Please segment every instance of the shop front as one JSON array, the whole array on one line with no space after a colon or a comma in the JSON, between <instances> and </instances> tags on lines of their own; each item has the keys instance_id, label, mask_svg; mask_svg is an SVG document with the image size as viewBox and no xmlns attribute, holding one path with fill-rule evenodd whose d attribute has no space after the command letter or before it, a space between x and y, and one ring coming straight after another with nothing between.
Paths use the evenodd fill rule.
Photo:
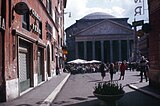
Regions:
<instances>
[{"instance_id":1,"label":"shop front","mask_svg":"<svg viewBox=\"0 0 160 106\"><path fill-rule=\"evenodd\" d=\"M19 74L18 78L19 76L19 88L20 92L22 92L30 87L31 87L32 71L31 72L32 68L31 70L32 62L32 57L31 52L32 48L31 44L30 44L27 42L20 39L19 42L19 51L18 55L19 65L19 71L18 76Z\"/></svg>"}]
</instances>

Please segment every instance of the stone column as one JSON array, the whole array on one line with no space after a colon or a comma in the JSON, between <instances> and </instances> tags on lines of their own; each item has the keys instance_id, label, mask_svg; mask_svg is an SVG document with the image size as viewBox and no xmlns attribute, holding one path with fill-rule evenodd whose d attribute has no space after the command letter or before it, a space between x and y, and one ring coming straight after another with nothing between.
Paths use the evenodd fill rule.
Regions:
<instances>
[{"instance_id":1,"label":"stone column","mask_svg":"<svg viewBox=\"0 0 160 106\"><path fill-rule=\"evenodd\" d=\"M110 62L113 62L113 49L112 40L110 40Z\"/></svg>"},{"instance_id":2,"label":"stone column","mask_svg":"<svg viewBox=\"0 0 160 106\"><path fill-rule=\"evenodd\" d=\"M78 56L78 42L75 42L75 52L76 56L75 56L77 60Z\"/></svg>"},{"instance_id":3,"label":"stone column","mask_svg":"<svg viewBox=\"0 0 160 106\"><path fill-rule=\"evenodd\" d=\"M127 59L129 59L130 55L130 49L129 40L127 40Z\"/></svg>"},{"instance_id":4,"label":"stone column","mask_svg":"<svg viewBox=\"0 0 160 106\"><path fill-rule=\"evenodd\" d=\"M120 57L122 56L121 51L121 40L119 40L119 60L120 62L122 58Z\"/></svg>"},{"instance_id":5,"label":"stone column","mask_svg":"<svg viewBox=\"0 0 160 106\"><path fill-rule=\"evenodd\" d=\"M84 59L87 59L87 47L86 43L88 42L84 41L83 45L84 43Z\"/></svg>"},{"instance_id":6,"label":"stone column","mask_svg":"<svg viewBox=\"0 0 160 106\"><path fill-rule=\"evenodd\" d=\"M95 59L95 41L92 41L92 51L93 49L92 54L92 59Z\"/></svg>"},{"instance_id":7,"label":"stone column","mask_svg":"<svg viewBox=\"0 0 160 106\"><path fill-rule=\"evenodd\" d=\"M101 61L104 62L104 45L103 47L104 41L101 41Z\"/></svg>"}]
</instances>

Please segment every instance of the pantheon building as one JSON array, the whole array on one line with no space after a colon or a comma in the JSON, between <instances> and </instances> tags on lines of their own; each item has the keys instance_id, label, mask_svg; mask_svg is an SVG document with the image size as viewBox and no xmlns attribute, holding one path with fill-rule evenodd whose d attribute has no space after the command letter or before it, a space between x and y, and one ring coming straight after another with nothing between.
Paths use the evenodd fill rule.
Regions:
<instances>
[{"instance_id":1,"label":"pantheon building","mask_svg":"<svg viewBox=\"0 0 160 106\"><path fill-rule=\"evenodd\" d=\"M121 61L126 60L128 61L130 57L132 57L134 38L134 32L132 29L131 25L127 22L129 18L117 18L111 15L104 13L100 12L96 12L87 15L82 18L78 20L76 20L76 23L65 29L66 35L66 43L68 51L67 60L68 61L76 59L94 60L97 60L105 62L105 63L110 62Z\"/></svg>"}]
</instances>

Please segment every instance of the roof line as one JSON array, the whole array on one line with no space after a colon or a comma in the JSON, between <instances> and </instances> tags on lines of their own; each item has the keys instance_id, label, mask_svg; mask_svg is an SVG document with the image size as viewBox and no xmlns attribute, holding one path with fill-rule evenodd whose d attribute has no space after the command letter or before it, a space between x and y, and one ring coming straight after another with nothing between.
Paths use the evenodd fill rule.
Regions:
<instances>
[{"instance_id":1,"label":"roof line","mask_svg":"<svg viewBox=\"0 0 160 106\"><path fill-rule=\"evenodd\" d=\"M126 29L131 30L131 29L121 24L115 22L111 20L107 20L109 21L120 26L124 27Z\"/></svg>"},{"instance_id":2,"label":"roof line","mask_svg":"<svg viewBox=\"0 0 160 106\"><path fill-rule=\"evenodd\" d=\"M103 20L87 28L83 29L73 35L76 35L89 29L107 20Z\"/></svg>"},{"instance_id":3,"label":"roof line","mask_svg":"<svg viewBox=\"0 0 160 106\"><path fill-rule=\"evenodd\" d=\"M76 35L85 31L92 28L97 25L100 24L105 21L109 21L110 22L118 25L125 28L126 29L131 31L132 30L127 27L121 24L120 24L108 19L104 19L106 20L103 20L87 28L83 29L78 32L72 35Z\"/></svg>"}]
</instances>

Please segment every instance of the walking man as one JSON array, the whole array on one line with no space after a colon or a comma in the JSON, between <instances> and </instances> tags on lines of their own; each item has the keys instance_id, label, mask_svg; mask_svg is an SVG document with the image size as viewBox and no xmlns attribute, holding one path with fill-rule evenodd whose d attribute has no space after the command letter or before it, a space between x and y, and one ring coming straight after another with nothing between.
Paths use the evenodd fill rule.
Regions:
<instances>
[{"instance_id":1,"label":"walking man","mask_svg":"<svg viewBox=\"0 0 160 106\"><path fill-rule=\"evenodd\" d=\"M104 63L101 63L99 71L101 72L102 82L103 80L106 75L105 70L104 71L105 66Z\"/></svg>"},{"instance_id":2,"label":"walking man","mask_svg":"<svg viewBox=\"0 0 160 106\"><path fill-rule=\"evenodd\" d=\"M112 62L109 67L109 70L111 81L113 81L114 67L114 64Z\"/></svg>"},{"instance_id":3,"label":"walking man","mask_svg":"<svg viewBox=\"0 0 160 106\"><path fill-rule=\"evenodd\" d=\"M126 68L126 64L124 62L124 60L120 66L120 76L119 80L121 80L121 76L123 81L124 79L124 77Z\"/></svg>"},{"instance_id":4,"label":"walking man","mask_svg":"<svg viewBox=\"0 0 160 106\"><path fill-rule=\"evenodd\" d=\"M140 82L144 81L143 80L143 73L144 75L147 83L147 81L148 81L146 72L147 70L146 71L147 61L143 55L140 62L140 74L141 78Z\"/></svg>"}]
</instances>

